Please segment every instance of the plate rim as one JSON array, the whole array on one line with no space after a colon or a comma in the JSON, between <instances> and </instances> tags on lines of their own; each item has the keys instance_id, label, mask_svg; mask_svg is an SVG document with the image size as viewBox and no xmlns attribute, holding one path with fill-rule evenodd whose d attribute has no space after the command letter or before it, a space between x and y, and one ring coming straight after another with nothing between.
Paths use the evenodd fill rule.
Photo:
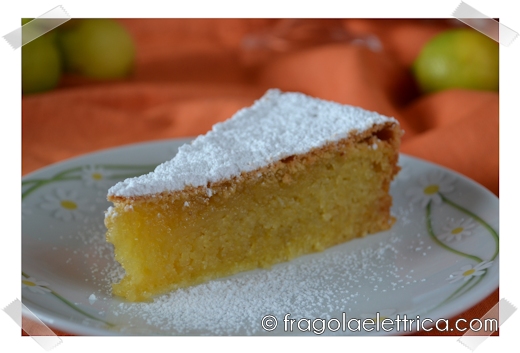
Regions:
<instances>
[{"instance_id":1,"label":"plate rim","mask_svg":"<svg viewBox=\"0 0 520 353\"><path fill-rule=\"evenodd\" d=\"M45 324L52 328L74 335L91 336L120 336L135 335L135 333L127 333L119 331L111 331L108 329L84 325L75 321L62 318L61 315L53 316L51 311L43 311L38 308L28 306L24 304L22 307L22 315L33 314ZM85 153L52 163L43 167L30 172L22 176L21 181L23 181L41 173L46 173L50 170L72 163L76 163L86 158L95 158L101 155L115 153L133 148L150 148L154 145L158 145L170 143L174 143L180 146L191 141L197 137L180 137L178 138L173 138L138 142L121 145ZM435 168L455 175L473 187L478 189L485 193L487 197L491 197L497 201L498 205L498 219L500 219L499 206L499 197L483 185L463 174L447 167L424 159L400 152L399 155L399 162L403 157L412 161L424 164L431 168ZM499 269L497 278L493 281L494 285L489 285L479 290L480 295L478 300L469 301L466 305L458 306L458 309L451 309L448 319L451 319L470 309L481 302L499 288L499 278L500 272ZM390 334L397 336L419 334L425 331L416 330L408 332L393 332ZM387 334L379 332L374 336L382 336ZM447 305L450 308L457 304L453 302ZM499 263L500 255L495 259ZM365 336L363 335L351 335L354 336ZM273 336L279 336L274 333ZM23 231L21 235L23 238Z\"/></svg>"}]
</instances>

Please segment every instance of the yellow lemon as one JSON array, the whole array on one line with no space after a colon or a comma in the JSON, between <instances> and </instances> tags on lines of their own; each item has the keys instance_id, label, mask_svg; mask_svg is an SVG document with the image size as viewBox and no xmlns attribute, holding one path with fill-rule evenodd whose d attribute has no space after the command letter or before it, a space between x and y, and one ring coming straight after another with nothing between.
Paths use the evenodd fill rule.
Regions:
<instances>
[{"instance_id":1,"label":"yellow lemon","mask_svg":"<svg viewBox=\"0 0 520 353\"><path fill-rule=\"evenodd\" d=\"M106 79L112 79L125 77L130 73L133 65L135 54L135 48L131 37L124 27L114 20L106 19L85 19L78 20L72 25L62 28L59 34L59 43L63 54L66 70L76 72L93 78Z\"/></svg>"},{"instance_id":2,"label":"yellow lemon","mask_svg":"<svg viewBox=\"0 0 520 353\"><path fill-rule=\"evenodd\" d=\"M426 44L413 64L413 71L420 88L427 93L453 88L498 91L499 85L499 52L498 43L473 29L453 29L441 33L433 38Z\"/></svg>"},{"instance_id":3,"label":"yellow lemon","mask_svg":"<svg viewBox=\"0 0 520 353\"><path fill-rule=\"evenodd\" d=\"M55 33L52 31L26 44L22 48L22 93L25 94L41 92L54 88L59 82L61 75L61 57L57 46ZM27 34L24 31L23 35Z\"/></svg>"}]
</instances>

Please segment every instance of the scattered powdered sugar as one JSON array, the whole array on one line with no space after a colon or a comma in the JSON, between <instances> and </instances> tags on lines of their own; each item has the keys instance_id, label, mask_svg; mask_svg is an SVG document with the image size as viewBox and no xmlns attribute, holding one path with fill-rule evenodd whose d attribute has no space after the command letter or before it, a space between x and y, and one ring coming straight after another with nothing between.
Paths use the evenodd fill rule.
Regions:
<instances>
[{"instance_id":1,"label":"scattered powdered sugar","mask_svg":"<svg viewBox=\"0 0 520 353\"><path fill-rule=\"evenodd\" d=\"M91 305L95 303L97 299L97 298L95 294L96 293L92 293L89 297L89 302Z\"/></svg>"},{"instance_id":2,"label":"scattered powdered sugar","mask_svg":"<svg viewBox=\"0 0 520 353\"><path fill-rule=\"evenodd\" d=\"M429 273L420 267L410 266L418 261L430 261L427 256L434 250L423 225L425 221L423 213L411 203L400 201L404 192L394 190L395 206L391 209L397 220L389 234L375 234L330 248L321 253L311 254L274 266L270 269L250 271L182 289L154 298L152 302L131 303L112 295L111 285L120 281L124 275L124 270L114 259L113 246L105 241L105 228L102 221L102 210L106 209L106 203L100 203L96 218L82 225L77 232L59 236L67 247L52 246L54 250L69 254L64 257L65 265L75 269L77 277L87 289L81 298L75 298L75 304L116 326L111 327L114 333L158 335L271 335L284 334L283 317L289 313L291 319L339 318L343 312L350 318L359 318L362 313L372 313L388 307L399 311L410 307L412 289L424 284ZM272 315L278 319L278 329L268 332L263 329L261 319L267 315ZM394 187L403 188L398 182ZM97 324L91 320L88 325Z\"/></svg>"},{"instance_id":3,"label":"scattered powdered sugar","mask_svg":"<svg viewBox=\"0 0 520 353\"><path fill-rule=\"evenodd\" d=\"M305 318L329 318L337 312L346 312L373 297L373 292L381 292L394 291L404 287L404 281L411 282L407 273L395 263L398 251L394 244L400 241L399 237L393 236L371 246L348 252L344 249L343 245L327 250L327 255L315 254L296 259L290 262L277 265L267 270L256 270L217 280L191 287L177 290L156 298L152 303L121 303L115 308L114 315L119 317L126 315L132 320L141 319L146 324L166 334L245 335L266 334L261 325L261 319L267 315L274 315L280 322L286 314L290 314L292 319ZM366 292L367 288L371 288L371 294Z\"/></svg>"},{"instance_id":4,"label":"scattered powdered sugar","mask_svg":"<svg viewBox=\"0 0 520 353\"><path fill-rule=\"evenodd\" d=\"M111 329L125 334L204 335L248 335L283 334L283 317L289 313L291 319L314 318L330 319L340 317L341 312L356 318L360 312L374 312L382 308L377 305L393 305L387 300L389 292L395 299L425 279L408 267L412 255L431 250L429 245L420 234L403 244L401 235L393 231L383 236L372 235L330 248L321 253L307 255L265 270L250 271L177 290L155 298L150 302L130 303L112 295L111 285L120 281L124 275L124 270L114 259L113 246L105 241L105 228L98 220L84 225L76 234L69 237L80 240L82 250L72 255L72 264L89 268L84 280L90 289L85 296L84 305L89 305L104 319L117 325ZM267 315L272 315L278 319L279 327L273 332L264 331L260 320ZM406 219L414 210L410 207L394 207L399 224L408 223Z\"/></svg>"},{"instance_id":5,"label":"scattered powdered sugar","mask_svg":"<svg viewBox=\"0 0 520 353\"><path fill-rule=\"evenodd\" d=\"M93 283L98 289L96 293L92 293L88 299L91 304L102 299L106 300L112 297L112 284L120 281L124 277L125 272L121 265L115 260L114 256L113 245L106 241L106 229L103 222L90 222L79 228L77 234L70 234L69 238L80 242L83 245L76 245L79 250L73 250L74 257L68 260L74 260L76 266L84 268L88 267L88 274L84 281ZM58 250L68 252L68 248Z\"/></svg>"},{"instance_id":6,"label":"scattered powdered sugar","mask_svg":"<svg viewBox=\"0 0 520 353\"><path fill-rule=\"evenodd\" d=\"M113 206L109 206L106 212L105 213L105 218L110 217L117 217L118 213L116 212L114 207Z\"/></svg>"},{"instance_id":7,"label":"scattered powdered sugar","mask_svg":"<svg viewBox=\"0 0 520 353\"><path fill-rule=\"evenodd\" d=\"M215 125L210 132L179 148L177 155L172 160L158 166L154 172L139 177L127 179L110 188L109 195L128 196L144 195L183 189L186 185L202 186L271 164L276 161L295 154L305 153L314 148L347 137L349 133L355 130L362 132L377 124L389 122L398 123L395 119L355 107L310 97L301 93L288 92L284 93L277 89L271 89L251 107L240 110L230 120Z\"/></svg>"},{"instance_id":8,"label":"scattered powdered sugar","mask_svg":"<svg viewBox=\"0 0 520 353\"><path fill-rule=\"evenodd\" d=\"M103 319L116 325L111 329L124 334L175 335L246 335L283 334L282 320L289 313L291 319L338 318L341 312L356 318L362 312L371 312L379 309L378 304L391 305L386 296L389 292L396 298L421 281L421 277L413 273L408 265L411 255L431 250L422 236L402 244L402 235L393 231L383 236L373 235L342 244L319 253L303 256L288 262L275 265L271 269L250 271L177 290L155 298L150 302L131 303L112 295L111 285L120 281L124 275L124 270L114 259L113 246L105 241L105 228L98 219L81 227L76 234L70 234L69 238L79 241L80 246L70 249L66 248L59 251L71 252L71 266L84 268L80 271L88 288L82 304L93 310ZM277 317L280 327L270 333L262 329L261 321L267 314ZM405 215L413 211L409 207L394 208L400 224Z\"/></svg>"}]
</instances>

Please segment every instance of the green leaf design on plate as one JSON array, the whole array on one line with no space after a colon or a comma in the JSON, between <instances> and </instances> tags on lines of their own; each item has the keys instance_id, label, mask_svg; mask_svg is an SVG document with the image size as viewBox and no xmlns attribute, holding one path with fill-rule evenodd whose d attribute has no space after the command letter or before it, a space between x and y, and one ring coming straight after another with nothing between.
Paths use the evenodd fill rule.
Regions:
<instances>
[{"instance_id":1,"label":"green leaf design on plate","mask_svg":"<svg viewBox=\"0 0 520 353\"><path fill-rule=\"evenodd\" d=\"M159 163L152 165L129 165L103 164L80 166L66 169L56 174L49 178L43 179L26 179L22 181L22 200L37 190L47 185L60 182L74 180L81 180L85 171L89 168L96 170L105 170L111 172L107 174L107 179L114 180L119 180L144 174L154 170ZM92 315L84 311L77 305L73 303L49 287L48 285L30 281L26 281L25 286L40 290L40 292L50 294L69 307L88 318L105 324L111 328L114 324ZM22 276L26 279L33 279L23 271Z\"/></svg>"},{"instance_id":2,"label":"green leaf design on plate","mask_svg":"<svg viewBox=\"0 0 520 353\"><path fill-rule=\"evenodd\" d=\"M489 260L485 261L481 258L475 255L456 250L440 240L433 230L432 209L432 200L429 200L425 208L426 216L426 227L429 235L435 243L447 251L476 262L477 264L474 268L495 260L499 252L499 237L497 232L485 221L477 215L464 207L449 199L444 195L442 193L438 192L443 204L446 204L460 211L473 219L484 227L489 232L493 239L495 244L494 252L492 256ZM440 303L430 310L435 309L460 296L469 291L481 282L488 273L487 267L482 269L483 273L477 276L475 276L471 270L465 271L469 273L462 275L469 277L463 280L463 284L456 289L453 293Z\"/></svg>"},{"instance_id":3,"label":"green leaf design on plate","mask_svg":"<svg viewBox=\"0 0 520 353\"><path fill-rule=\"evenodd\" d=\"M82 180L82 173L88 168L97 168L101 170L106 170L111 172L107 177L108 179L115 180L119 180L144 174L154 170L158 164L150 165L128 165L106 164L101 164L97 165L92 165L73 167L60 172L47 179L27 179L22 181L22 200L35 191L46 185L53 183L72 180Z\"/></svg>"},{"instance_id":4,"label":"green leaf design on plate","mask_svg":"<svg viewBox=\"0 0 520 353\"><path fill-rule=\"evenodd\" d=\"M96 317L86 312L81 309L76 305L65 298L53 290L47 285L38 284L33 282L25 284L31 286L36 286L44 289L44 290L58 299L63 303L76 311L81 314L87 317L96 321L101 322L105 324L110 327L116 326L109 322L102 319ZM33 278L22 271L22 276L26 279L31 279Z\"/></svg>"}]
</instances>

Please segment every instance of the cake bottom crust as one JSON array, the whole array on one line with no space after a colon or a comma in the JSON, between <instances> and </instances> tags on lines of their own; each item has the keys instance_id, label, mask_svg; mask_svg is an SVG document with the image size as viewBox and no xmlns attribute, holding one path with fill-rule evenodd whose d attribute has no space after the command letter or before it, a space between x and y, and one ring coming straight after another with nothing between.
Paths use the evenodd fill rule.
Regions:
<instances>
[{"instance_id":1,"label":"cake bottom crust","mask_svg":"<svg viewBox=\"0 0 520 353\"><path fill-rule=\"evenodd\" d=\"M116 258L127 272L121 282L113 285L113 293L132 301L144 300L167 291L203 282L208 280L286 261L302 255L322 250L346 241L390 228L394 221L390 214L391 200L389 193L390 182L398 171L397 162L400 131L396 125L389 125L352 138L348 138L302 155L292 156L261 170L247 173L236 179L179 193L162 194L151 197L113 198L114 206L105 219L108 241L114 244Z\"/></svg>"}]
</instances>

